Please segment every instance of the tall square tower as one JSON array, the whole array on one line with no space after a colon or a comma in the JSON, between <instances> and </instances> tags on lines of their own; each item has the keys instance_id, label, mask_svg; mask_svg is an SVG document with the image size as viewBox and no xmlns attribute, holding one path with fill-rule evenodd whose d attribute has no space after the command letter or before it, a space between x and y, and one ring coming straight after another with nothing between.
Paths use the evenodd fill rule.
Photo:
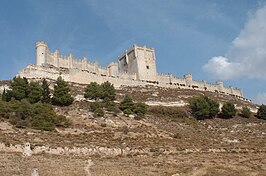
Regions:
<instances>
[{"instance_id":1,"label":"tall square tower","mask_svg":"<svg viewBox=\"0 0 266 176\"><path fill-rule=\"evenodd\" d=\"M127 50L126 50L124 55L118 57L118 66L119 72L123 72L131 74L136 74L136 76L137 80L141 80L156 81L157 79L157 72L156 65L155 52L153 48L148 48L145 46L141 47L141 46L134 45L133 47Z\"/></svg>"}]
</instances>

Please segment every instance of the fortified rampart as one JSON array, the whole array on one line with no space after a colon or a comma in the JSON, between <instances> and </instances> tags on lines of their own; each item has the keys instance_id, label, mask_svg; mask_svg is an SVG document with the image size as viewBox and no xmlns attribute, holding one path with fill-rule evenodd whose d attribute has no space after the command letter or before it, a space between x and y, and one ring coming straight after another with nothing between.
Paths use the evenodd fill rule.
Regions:
<instances>
[{"instance_id":1,"label":"fortified rampart","mask_svg":"<svg viewBox=\"0 0 266 176\"><path fill-rule=\"evenodd\" d=\"M66 81L87 84L93 82L102 83L109 80L115 87L119 87L123 85L132 86L136 86L153 85L162 87L192 89L221 93L244 99L243 94L241 89L232 87L225 87L222 81L217 81L216 84L207 83L206 81L197 81L193 80L192 74L186 74L182 79L171 74L163 74L157 73L155 53L154 49L135 45L131 48L125 51L125 52L122 56L118 56L118 62L112 62L106 67L101 67L95 62L90 62L87 58L77 59L71 54L68 56L62 56L57 50L53 52L50 51L46 42L36 42L36 65L29 65L17 75L33 79L39 79L46 78L55 80L61 75Z\"/></svg>"}]
</instances>

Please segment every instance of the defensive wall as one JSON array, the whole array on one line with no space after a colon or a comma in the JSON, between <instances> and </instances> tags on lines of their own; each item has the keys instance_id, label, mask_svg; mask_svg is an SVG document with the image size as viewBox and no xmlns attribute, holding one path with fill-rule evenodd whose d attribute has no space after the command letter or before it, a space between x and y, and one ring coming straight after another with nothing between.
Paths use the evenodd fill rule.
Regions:
<instances>
[{"instance_id":1,"label":"defensive wall","mask_svg":"<svg viewBox=\"0 0 266 176\"><path fill-rule=\"evenodd\" d=\"M214 84L208 83L205 81L194 81L191 74L186 74L182 79L171 74L165 74L157 73L155 54L154 49L135 45L131 48L125 51L125 52L122 56L118 56L118 62L112 62L106 67L101 67L95 62L90 62L87 58L77 59L71 54L68 56L62 56L57 50L53 52L50 51L46 42L36 42L36 65L29 65L18 74L19 76L34 79L40 79L44 78L51 79L56 79L60 76L69 82L74 82L84 84L88 84L92 82L102 83L109 80L115 87L125 86L140 86L151 85L170 88L191 89L215 92L230 95L245 100L241 89L233 87L228 87L224 86L222 81L218 81Z\"/></svg>"}]
</instances>

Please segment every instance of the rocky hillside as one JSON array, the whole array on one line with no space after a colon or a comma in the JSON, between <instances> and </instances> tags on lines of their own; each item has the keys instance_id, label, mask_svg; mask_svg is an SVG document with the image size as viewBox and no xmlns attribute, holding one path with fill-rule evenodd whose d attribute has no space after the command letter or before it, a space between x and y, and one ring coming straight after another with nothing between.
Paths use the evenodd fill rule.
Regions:
<instances>
[{"instance_id":1,"label":"rocky hillside","mask_svg":"<svg viewBox=\"0 0 266 176\"><path fill-rule=\"evenodd\" d=\"M0 175L29 175L37 171L39 175L60 176L105 175L114 176L118 175L127 176L139 176L143 175L158 176L183 176L198 175L233 176L266 175L266 121L255 118L247 118L235 117L227 120L218 118L198 121L189 115L189 110L186 106L189 98L204 93L199 91L164 89L152 87L124 87L117 91L117 100L120 101L125 94L130 94L135 101L143 101L151 104L147 115L142 120L136 120L121 113L106 113L104 117L94 117L87 102L82 100L83 85L72 84L72 93L77 99L72 105L65 107L54 106L56 113L65 116L70 120L71 124L68 128L57 128L56 131L48 132L29 129L22 129L16 128L3 119L0 123ZM207 93L207 95L222 102L231 100L239 107L246 105L255 109L256 106L247 101L240 101L229 96L212 93ZM159 113L162 107L156 105L164 105L169 112L166 116ZM24 145L28 141L32 147L28 150Z\"/></svg>"}]
</instances>

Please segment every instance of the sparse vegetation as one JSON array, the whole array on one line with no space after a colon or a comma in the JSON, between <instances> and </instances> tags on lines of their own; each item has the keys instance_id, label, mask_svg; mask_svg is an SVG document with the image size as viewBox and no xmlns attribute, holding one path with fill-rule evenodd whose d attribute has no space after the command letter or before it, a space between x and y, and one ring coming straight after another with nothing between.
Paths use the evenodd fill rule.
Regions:
<instances>
[{"instance_id":1,"label":"sparse vegetation","mask_svg":"<svg viewBox=\"0 0 266 176\"><path fill-rule=\"evenodd\" d=\"M94 112L94 116L97 117L103 117L104 115L104 110L101 108L97 108Z\"/></svg>"},{"instance_id":2,"label":"sparse vegetation","mask_svg":"<svg viewBox=\"0 0 266 176\"><path fill-rule=\"evenodd\" d=\"M6 95L6 101L10 101L13 97L16 100L21 100L27 98L28 96L29 89L28 84L28 80L25 78L18 77L14 77L12 80L10 88L10 90L7 90L5 97Z\"/></svg>"},{"instance_id":3,"label":"sparse vegetation","mask_svg":"<svg viewBox=\"0 0 266 176\"><path fill-rule=\"evenodd\" d=\"M257 114L257 118L266 120L266 105L264 105L262 104L259 108Z\"/></svg>"},{"instance_id":4,"label":"sparse vegetation","mask_svg":"<svg viewBox=\"0 0 266 176\"><path fill-rule=\"evenodd\" d=\"M85 92L84 97L87 98L96 100L99 99L101 94L100 85L95 82L91 82L90 85L89 83L85 89Z\"/></svg>"},{"instance_id":5,"label":"sparse vegetation","mask_svg":"<svg viewBox=\"0 0 266 176\"><path fill-rule=\"evenodd\" d=\"M6 101L6 90L4 89L2 94L1 95L1 99L2 101Z\"/></svg>"},{"instance_id":6,"label":"sparse vegetation","mask_svg":"<svg viewBox=\"0 0 266 176\"><path fill-rule=\"evenodd\" d=\"M177 139L181 139L182 137L180 133L175 133L173 136L173 138Z\"/></svg>"},{"instance_id":7,"label":"sparse vegetation","mask_svg":"<svg viewBox=\"0 0 266 176\"><path fill-rule=\"evenodd\" d=\"M41 100L42 94L42 88L39 84L38 82L33 82L33 81L29 83L28 86L28 91L27 95L28 94L26 98L28 99L30 103L36 103Z\"/></svg>"},{"instance_id":8,"label":"sparse vegetation","mask_svg":"<svg viewBox=\"0 0 266 176\"><path fill-rule=\"evenodd\" d=\"M144 103L141 102L134 104L134 108L133 112L137 115L137 119L139 119L143 117L144 117L145 113L146 115L147 109L147 105Z\"/></svg>"},{"instance_id":9,"label":"sparse vegetation","mask_svg":"<svg viewBox=\"0 0 266 176\"><path fill-rule=\"evenodd\" d=\"M200 96L198 97L192 98L189 102L192 113L193 116L198 120L203 120L207 118L212 118L216 116L218 114L219 110L219 103L211 99L206 96Z\"/></svg>"},{"instance_id":10,"label":"sparse vegetation","mask_svg":"<svg viewBox=\"0 0 266 176\"><path fill-rule=\"evenodd\" d=\"M120 107L119 107L124 113L125 114L129 115L130 114L136 114L138 119L144 117L144 116L147 111L147 106L146 104L141 102L137 103L134 103L132 99L129 95L126 95L122 102L120 103Z\"/></svg>"},{"instance_id":11,"label":"sparse vegetation","mask_svg":"<svg viewBox=\"0 0 266 176\"><path fill-rule=\"evenodd\" d=\"M101 101L97 101L95 102L91 102L89 103L90 111L93 112L94 112L94 117L97 117L104 116L104 110L108 111L109 112L113 112L115 114L119 113L120 111L116 104L112 101L103 101L99 102ZM100 108L101 110L103 112L100 112Z\"/></svg>"},{"instance_id":12,"label":"sparse vegetation","mask_svg":"<svg viewBox=\"0 0 266 176\"><path fill-rule=\"evenodd\" d=\"M32 81L29 84L29 82L26 78L16 77L15 76L12 80L10 88L10 90L4 90L2 97L2 100L5 101L9 101L12 99L19 100L26 99L31 103L36 103L40 101L40 100L45 103L50 103L50 92L48 84L46 80L44 78L42 85L42 87L38 82Z\"/></svg>"},{"instance_id":13,"label":"sparse vegetation","mask_svg":"<svg viewBox=\"0 0 266 176\"><path fill-rule=\"evenodd\" d=\"M231 118L236 115L237 109L236 111L235 106L234 104L230 102L226 102L226 104L225 102L222 108L221 115L222 118Z\"/></svg>"},{"instance_id":14,"label":"sparse vegetation","mask_svg":"<svg viewBox=\"0 0 266 176\"><path fill-rule=\"evenodd\" d=\"M148 112L153 114L157 116L168 117L174 120L176 119L187 118L188 118L188 114L184 108L173 107L157 106L152 106L154 107L149 107Z\"/></svg>"},{"instance_id":15,"label":"sparse vegetation","mask_svg":"<svg viewBox=\"0 0 266 176\"><path fill-rule=\"evenodd\" d=\"M55 129L55 127L60 126L67 126L68 122L64 116L60 116L56 114L53 110L52 106L48 104L39 102L34 104L31 104L27 99L23 99L20 101L16 100L12 100L8 102L0 101L0 117L6 119L14 125L19 128L23 128L28 127L39 130L45 130L50 131Z\"/></svg>"},{"instance_id":16,"label":"sparse vegetation","mask_svg":"<svg viewBox=\"0 0 266 176\"><path fill-rule=\"evenodd\" d=\"M250 110L247 106L243 106L245 107L242 107L242 109L239 115L242 117L246 118L250 118L252 115L251 111Z\"/></svg>"},{"instance_id":17,"label":"sparse vegetation","mask_svg":"<svg viewBox=\"0 0 266 176\"><path fill-rule=\"evenodd\" d=\"M115 90L113 85L107 81L108 82L105 82L100 85L95 82L90 83L85 89L84 97L87 98L95 100L95 102L91 103L90 104L90 108L93 113L94 111L94 115L95 117L104 116L104 107L107 111L111 112L118 113L119 111L116 105L113 101L115 100Z\"/></svg>"},{"instance_id":18,"label":"sparse vegetation","mask_svg":"<svg viewBox=\"0 0 266 176\"><path fill-rule=\"evenodd\" d=\"M118 107L118 106L115 102L107 100L106 102L106 98L103 102L104 106L108 112L114 112L112 113L116 114L121 112L119 108Z\"/></svg>"},{"instance_id":19,"label":"sparse vegetation","mask_svg":"<svg viewBox=\"0 0 266 176\"><path fill-rule=\"evenodd\" d=\"M113 84L111 84L111 83L107 81L107 82L102 83L100 86L101 94L100 98L106 101L114 101L115 99L116 93L115 95L115 90Z\"/></svg>"},{"instance_id":20,"label":"sparse vegetation","mask_svg":"<svg viewBox=\"0 0 266 176\"><path fill-rule=\"evenodd\" d=\"M45 78L44 80L43 78L42 85L42 102L45 103L51 103L51 100L49 87L48 83Z\"/></svg>"},{"instance_id":21,"label":"sparse vegetation","mask_svg":"<svg viewBox=\"0 0 266 176\"><path fill-rule=\"evenodd\" d=\"M131 114L133 113L134 105L132 98L128 95L126 95L123 100L120 104L120 107L119 108L126 114Z\"/></svg>"},{"instance_id":22,"label":"sparse vegetation","mask_svg":"<svg viewBox=\"0 0 266 176\"><path fill-rule=\"evenodd\" d=\"M95 82L90 83L85 89L84 97L87 98L96 100L103 99L101 100L111 101L115 100L115 91L114 87L109 81L105 82L100 85Z\"/></svg>"},{"instance_id":23,"label":"sparse vegetation","mask_svg":"<svg viewBox=\"0 0 266 176\"><path fill-rule=\"evenodd\" d=\"M101 127L107 127L107 124L105 123L101 123Z\"/></svg>"},{"instance_id":24,"label":"sparse vegetation","mask_svg":"<svg viewBox=\"0 0 266 176\"><path fill-rule=\"evenodd\" d=\"M72 104L73 100L74 100L70 93L69 93L70 91L68 83L63 80L62 77L58 77L58 78L54 87L54 93L52 99L52 104L62 106L67 106L71 104Z\"/></svg>"},{"instance_id":25,"label":"sparse vegetation","mask_svg":"<svg viewBox=\"0 0 266 176\"><path fill-rule=\"evenodd\" d=\"M93 113L96 109L103 108L103 103L101 102L93 102L89 104L90 108L90 109Z\"/></svg>"}]
</instances>

